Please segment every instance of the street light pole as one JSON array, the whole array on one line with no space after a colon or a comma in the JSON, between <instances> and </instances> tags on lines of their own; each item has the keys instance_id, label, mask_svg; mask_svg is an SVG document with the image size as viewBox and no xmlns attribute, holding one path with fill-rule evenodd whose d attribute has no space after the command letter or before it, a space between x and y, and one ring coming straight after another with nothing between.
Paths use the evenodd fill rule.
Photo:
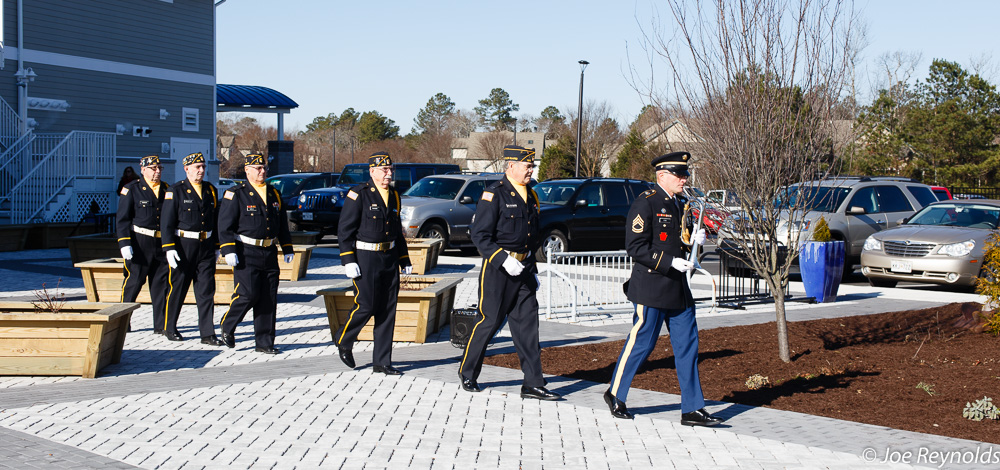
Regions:
<instances>
[{"instance_id":1,"label":"street light pole","mask_svg":"<svg viewBox=\"0 0 1000 470\"><path fill-rule=\"evenodd\" d=\"M584 71L589 62L585 60L579 60L578 63L580 64L581 70L578 107L578 125L576 143L575 177L580 177L580 152L582 132L582 121L583 117L582 115L584 76Z\"/></svg>"}]
</instances>

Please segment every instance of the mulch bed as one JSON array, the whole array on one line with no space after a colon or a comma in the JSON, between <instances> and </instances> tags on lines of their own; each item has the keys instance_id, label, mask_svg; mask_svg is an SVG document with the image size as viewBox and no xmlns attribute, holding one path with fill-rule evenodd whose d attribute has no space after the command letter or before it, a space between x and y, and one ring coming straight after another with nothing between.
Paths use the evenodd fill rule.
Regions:
<instances>
[{"instance_id":1,"label":"mulch bed","mask_svg":"<svg viewBox=\"0 0 1000 470\"><path fill-rule=\"evenodd\" d=\"M774 323L710 329L700 332L700 372L705 399L780 409L926 433L1000 444L1000 420L969 421L961 416L966 403L989 396L1000 406L1000 339L983 332L978 303L955 303L935 308L789 323L789 338L793 362L785 363L778 358L776 327ZM547 374L608 383L625 340L542 349L543 370ZM673 357L668 339L664 335L632 384L634 388L679 394ZM515 353L488 357L485 363L510 368L519 368ZM746 379L755 374L768 377L770 385L749 391Z\"/></svg>"}]
</instances>

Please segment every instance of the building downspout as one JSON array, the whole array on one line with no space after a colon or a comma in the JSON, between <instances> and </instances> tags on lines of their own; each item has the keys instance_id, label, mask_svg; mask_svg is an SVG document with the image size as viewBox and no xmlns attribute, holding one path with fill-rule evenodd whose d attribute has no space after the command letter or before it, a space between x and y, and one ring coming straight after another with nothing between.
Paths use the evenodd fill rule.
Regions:
<instances>
[{"instance_id":1,"label":"building downspout","mask_svg":"<svg viewBox=\"0 0 1000 470\"><path fill-rule=\"evenodd\" d=\"M27 131L27 85L26 81L22 79L18 79L18 114L21 119L18 124L18 128L19 136L23 136ZM23 55L24 51L23 38L23 0L18 0L17 5L17 33L18 37L17 41L18 47L18 73L22 74L24 69L23 66Z\"/></svg>"}]
</instances>

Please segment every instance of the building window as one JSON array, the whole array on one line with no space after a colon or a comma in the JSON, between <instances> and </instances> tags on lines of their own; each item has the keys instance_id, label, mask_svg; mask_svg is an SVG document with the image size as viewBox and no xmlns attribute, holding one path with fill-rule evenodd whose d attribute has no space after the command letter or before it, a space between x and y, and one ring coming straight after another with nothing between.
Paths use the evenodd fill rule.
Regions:
<instances>
[{"instance_id":1,"label":"building window","mask_svg":"<svg viewBox=\"0 0 1000 470\"><path fill-rule=\"evenodd\" d=\"M182 131L190 131L197 132L199 129L199 109L195 108L182 108Z\"/></svg>"},{"instance_id":2,"label":"building window","mask_svg":"<svg viewBox=\"0 0 1000 470\"><path fill-rule=\"evenodd\" d=\"M528 140L527 142L528 144L532 144L534 143L533 140Z\"/></svg>"}]
</instances>

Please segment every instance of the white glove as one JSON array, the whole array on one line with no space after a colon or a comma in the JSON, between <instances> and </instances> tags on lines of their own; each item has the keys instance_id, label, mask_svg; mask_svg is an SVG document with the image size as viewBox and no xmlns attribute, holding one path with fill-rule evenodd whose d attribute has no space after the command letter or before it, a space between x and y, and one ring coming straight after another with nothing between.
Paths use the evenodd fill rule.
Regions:
<instances>
[{"instance_id":1,"label":"white glove","mask_svg":"<svg viewBox=\"0 0 1000 470\"><path fill-rule=\"evenodd\" d=\"M126 260L128 260L132 259L133 255L133 251L131 247L132 246L125 246L120 249L122 257Z\"/></svg>"},{"instance_id":2,"label":"white glove","mask_svg":"<svg viewBox=\"0 0 1000 470\"><path fill-rule=\"evenodd\" d=\"M293 260L294 258L294 254L285 254L284 257L284 261L286 264L290 264Z\"/></svg>"},{"instance_id":3,"label":"white glove","mask_svg":"<svg viewBox=\"0 0 1000 470\"><path fill-rule=\"evenodd\" d=\"M522 272L524 268L522 264L517 260L511 256L509 256L503 261L502 267L512 276L518 276Z\"/></svg>"},{"instance_id":4,"label":"white glove","mask_svg":"<svg viewBox=\"0 0 1000 470\"><path fill-rule=\"evenodd\" d=\"M238 255L235 253L230 253L225 255L225 260L226 264L232 267L234 267L238 265L239 261Z\"/></svg>"},{"instance_id":5,"label":"white glove","mask_svg":"<svg viewBox=\"0 0 1000 470\"><path fill-rule=\"evenodd\" d=\"M699 246L704 244L708 235L704 229L698 229L692 237L692 244Z\"/></svg>"},{"instance_id":6,"label":"white glove","mask_svg":"<svg viewBox=\"0 0 1000 470\"><path fill-rule=\"evenodd\" d=\"M688 260L678 257L674 257L671 262L671 267L676 270L682 272L686 272L690 271L694 269L694 264Z\"/></svg>"},{"instance_id":7,"label":"white glove","mask_svg":"<svg viewBox=\"0 0 1000 470\"><path fill-rule=\"evenodd\" d=\"M402 268L402 274L409 275L413 274L412 273L412 265L408 266L406 266Z\"/></svg>"},{"instance_id":8,"label":"white glove","mask_svg":"<svg viewBox=\"0 0 1000 470\"><path fill-rule=\"evenodd\" d=\"M175 269L178 267L180 260L180 256L176 250L168 250L166 253L166 258L168 263L171 268Z\"/></svg>"},{"instance_id":9,"label":"white glove","mask_svg":"<svg viewBox=\"0 0 1000 470\"><path fill-rule=\"evenodd\" d=\"M357 263L349 263L345 266L346 276L352 279L357 278L361 276L361 272L360 267Z\"/></svg>"},{"instance_id":10,"label":"white glove","mask_svg":"<svg viewBox=\"0 0 1000 470\"><path fill-rule=\"evenodd\" d=\"M536 282L536 290L537 292L540 288L540 280L538 275L536 274L534 274L534 275Z\"/></svg>"}]
</instances>

